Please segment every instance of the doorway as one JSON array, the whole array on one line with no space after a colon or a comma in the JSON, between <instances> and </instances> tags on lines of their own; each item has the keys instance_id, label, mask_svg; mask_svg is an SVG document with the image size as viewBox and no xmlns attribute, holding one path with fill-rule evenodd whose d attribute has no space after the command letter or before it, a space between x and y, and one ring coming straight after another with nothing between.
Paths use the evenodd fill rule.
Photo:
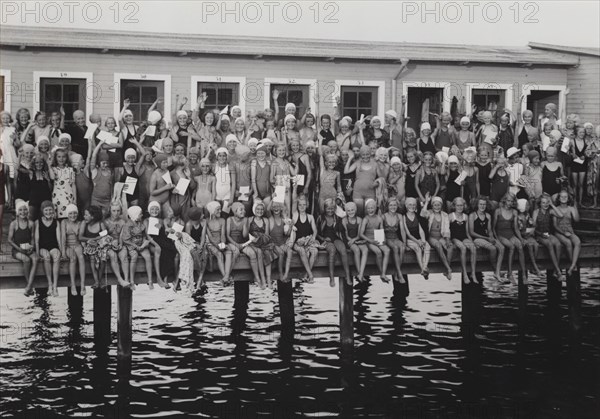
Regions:
<instances>
[{"instance_id":1,"label":"doorway","mask_svg":"<svg viewBox=\"0 0 600 419\"><path fill-rule=\"evenodd\" d=\"M443 88L408 87L407 92L407 116L408 118L407 125L415 130L419 137L419 129L421 122L429 122L433 129L435 125L435 117L425 114L428 112L440 114L443 112Z\"/></svg>"}]
</instances>

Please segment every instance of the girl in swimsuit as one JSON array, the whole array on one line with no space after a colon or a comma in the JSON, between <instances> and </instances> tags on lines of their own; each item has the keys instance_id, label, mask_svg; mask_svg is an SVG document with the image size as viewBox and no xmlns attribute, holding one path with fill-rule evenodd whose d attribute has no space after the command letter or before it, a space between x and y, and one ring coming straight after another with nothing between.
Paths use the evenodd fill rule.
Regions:
<instances>
[{"instance_id":1,"label":"girl in swimsuit","mask_svg":"<svg viewBox=\"0 0 600 419\"><path fill-rule=\"evenodd\" d=\"M568 255L568 259L572 261L570 266L567 271L567 275L571 275L573 271L578 271L577 263L579 258L581 247L581 241L579 237L574 234L573 226L573 222L578 222L580 218L577 207L573 205L567 190L563 190L558 194L557 201L558 208L564 216L561 218L554 217L554 224L555 234L558 239L566 248Z\"/></svg>"},{"instance_id":2,"label":"girl in swimsuit","mask_svg":"<svg viewBox=\"0 0 600 419\"><path fill-rule=\"evenodd\" d=\"M58 226L53 205L50 201L44 201L41 205L41 211L42 217L35 223L35 236L36 252L39 258L43 260L44 264L44 268L48 282L48 286L51 291L51 296L58 296L58 291L57 286L61 256L60 247L60 230Z\"/></svg>"},{"instance_id":3,"label":"girl in swimsuit","mask_svg":"<svg viewBox=\"0 0 600 419\"><path fill-rule=\"evenodd\" d=\"M233 201L233 196L236 189L236 178L235 171L232 166L228 162L229 153L226 148L221 147L216 151L217 158L217 162L214 168L215 177L216 181L215 186L215 200L221 204L221 208L223 212L228 213L229 211L229 206Z\"/></svg>"},{"instance_id":4,"label":"girl in swimsuit","mask_svg":"<svg viewBox=\"0 0 600 419\"><path fill-rule=\"evenodd\" d=\"M226 225L225 221L221 216L221 204L217 201L212 201L207 204L206 209L210 217L206 227L207 248L212 255L216 257L219 270L222 276L221 285L224 286L229 285L230 280L232 253L226 244Z\"/></svg>"},{"instance_id":5,"label":"girl in swimsuit","mask_svg":"<svg viewBox=\"0 0 600 419\"><path fill-rule=\"evenodd\" d=\"M430 256L430 246L426 239L425 233L420 225L417 213L417 200L414 198L407 198L405 202L406 210L406 215L402 218L406 241L405 243L406 247L414 252L421 270L421 274L426 280L429 277L428 264Z\"/></svg>"},{"instance_id":6,"label":"girl in swimsuit","mask_svg":"<svg viewBox=\"0 0 600 419\"><path fill-rule=\"evenodd\" d=\"M553 223L551 218L555 218L554 223L556 223L556 218L564 218L563 213L553 204L550 195L542 195L539 201L538 208L533 213L532 218L535 229L535 236L538 242L547 248L559 281L565 280L560 269L561 243L554 235L550 233L550 228Z\"/></svg>"},{"instance_id":7,"label":"girl in swimsuit","mask_svg":"<svg viewBox=\"0 0 600 419\"><path fill-rule=\"evenodd\" d=\"M341 188L340 173L334 169L339 158L334 154L327 154L321 158L321 165L319 185L319 209L320 213L324 213L325 209L325 201L331 199L335 200L341 196Z\"/></svg>"},{"instance_id":8,"label":"girl in swimsuit","mask_svg":"<svg viewBox=\"0 0 600 419\"><path fill-rule=\"evenodd\" d=\"M254 201L262 200L268 208L271 201L271 195L270 170L271 166L267 159L267 150L265 144L259 144L257 147L256 156L256 160L253 160L251 164L251 181Z\"/></svg>"},{"instance_id":9,"label":"girl in swimsuit","mask_svg":"<svg viewBox=\"0 0 600 419\"><path fill-rule=\"evenodd\" d=\"M79 264L80 283L81 295L85 295L85 281L86 269L83 249L78 238L79 230L81 222L78 219L78 207L72 203L67 206L67 218L61 221L61 253L69 258L69 269L71 284L71 295L77 295L77 291L75 283L77 264Z\"/></svg>"},{"instance_id":10,"label":"girl in swimsuit","mask_svg":"<svg viewBox=\"0 0 600 419\"><path fill-rule=\"evenodd\" d=\"M383 220L381 216L377 215L377 205L374 199L368 199L365 204L366 214L362 221L359 233L360 238L366 241L366 245L368 249L375 254L377 262L381 275L380 277L382 281L388 283L389 279L386 274L390 255L390 249L385 243L385 241L379 242L375 240L374 230L379 229L383 229Z\"/></svg>"},{"instance_id":11,"label":"girl in swimsuit","mask_svg":"<svg viewBox=\"0 0 600 419\"><path fill-rule=\"evenodd\" d=\"M347 245L353 253L355 266L357 273L357 278L358 282L365 282L364 271L366 267L368 253L368 249L366 245L366 241L360 238L359 231L362 223L362 219L356 216L357 210L356 204L353 202L347 202L345 206L346 216L342 221L345 230Z\"/></svg>"},{"instance_id":12,"label":"girl in swimsuit","mask_svg":"<svg viewBox=\"0 0 600 419\"><path fill-rule=\"evenodd\" d=\"M215 188L215 177L211 174L212 165L209 159L203 158L200 162L200 168L201 174L195 177L195 179L197 186L195 196L195 202L197 207L204 209L208 203L214 200L216 195Z\"/></svg>"},{"instance_id":13,"label":"girl in swimsuit","mask_svg":"<svg viewBox=\"0 0 600 419\"><path fill-rule=\"evenodd\" d=\"M279 279L283 282L289 282L288 277L291 264L292 252L292 247L289 243L289 239L292 229L291 219L285 219L282 217L283 209L283 204L274 201L271 206L271 216L269 219L270 235L274 245L275 252L278 256ZM284 267L284 261L285 263L285 270Z\"/></svg>"},{"instance_id":14,"label":"girl in swimsuit","mask_svg":"<svg viewBox=\"0 0 600 419\"><path fill-rule=\"evenodd\" d=\"M494 237L491 225L491 217L487 210L489 206L488 200L484 197L475 198L471 206L475 210L469 216L469 232L477 249L485 249L489 251L492 264L495 260L496 266L495 277L497 281L500 281L500 271L504 253L504 246Z\"/></svg>"},{"instance_id":15,"label":"girl in swimsuit","mask_svg":"<svg viewBox=\"0 0 600 419\"><path fill-rule=\"evenodd\" d=\"M350 274L350 270L347 255L347 250L342 240L344 234L343 229L342 220L336 214L336 204L334 199L327 199L325 202L325 211L319 217L317 221L318 231L318 236L325 248L328 254L328 263L330 278L330 286L335 286L335 262L338 255L342 263L342 266L346 275L345 278L347 284L352 286L352 278Z\"/></svg>"},{"instance_id":16,"label":"girl in swimsuit","mask_svg":"<svg viewBox=\"0 0 600 419\"><path fill-rule=\"evenodd\" d=\"M309 283L314 283L314 278L312 271L320 246L316 240L317 229L314 217L306 212L308 203L306 197L299 197L295 206L292 218L293 232L294 230L293 239L294 244L293 249L298 255L307 274L302 278Z\"/></svg>"},{"instance_id":17,"label":"girl in swimsuit","mask_svg":"<svg viewBox=\"0 0 600 419\"><path fill-rule=\"evenodd\" d=\"M584 181L587 170L588 163L586 153L587 145L585 141L585 127L578 127L576 133L576 138L572 142L571 151L573 160L571 164L571 178L573 189L575 192L576 201L579 206L582 206L582 200L584 188ZM575 161L577 159L583 162L580 163Z\"/></svg>"},{"instance_id":18,"label":"girl in swimsuit","mask_svg":"<svg viewBox=\"0 0 600 419\"><path fill-rule=\"evenodd\" d=\"M231 207L233 216L228 218L226 222L226 228L227 244L232 254L231 263L233 267L242 253L248 257L253 274L255 282L258 282L259 286L263 289L265 288L264 277L261 273L261 268L258 264L257 255L256 251L250 246L248 246L248 220L245 216L245 208L243 204L239 202L234 202Z\"/></svg>"},{"instance_id":19,"label":"girl in swimsuit","mask_svg":"<svg viewBox=\"0 0 600 419\"><path fill-rule=\"evenodd\" d=\"M437 172L434 167L434 157L432 153L426 152L423 157L423 164L421 168L417 173L415 177L415 188L419 196L421 202L425 202L425 197L428 192L430 196L437 196L440 186L439 177Z\"/></svg>"},{"instance_id":20,"label":"girl in swimsuit","mask_svg":"<svg viewBox=\"0 0 600 419\"><path fill-rule=\"evenodd\" d=\"M365 145L360 148L360 159L349 159L344 169L344 173L348 174L356 171L356 177L354 189L352 197L357 206L359 215L363 215L365 211L365 201L371 199L375 200L376 196L376 189L380 183L381 174L377 164L371 155L371 151L370 147Z\"/></svg>"},{"instance_id":21,"label":"girl in swimsuit","mask_svg":"<svg viewBox=\"0 0 600 419\"><path fill-rule=\"evenodd\" d=\"M518 227L518 216L517 212L514 208L515 198L514 194L508 192L500 199L500 207L495 210L493 218L493 226L496 238L501 242L504 247L508 249L508 269L507 278L514 284L516 284L513 274L512 265L513 267L513 257L516 249L518 251L521 270L524 274L526 272L525 257L523 247L523 240ZM526 278L523 274L523 283L526 284Z\"/></svg>"},{"instance_id":22,"label":"girl in swimsuit","mask_svg":"<svg viewBox=\"0 0 600 419\"><path fill-rule=\"evenodd\" d=\"M123 269L125 281L130 283L131 290L136 290L135 277L138 257L141 255L145 262L149 288L153 290L152 269L152 261L149 248L151 240L148 235L148 230L147 223L142 220L142 209L138 206L133 206L127 210L128 216L128 220L122 228L120 238L121 249L119 255ZM149 211L151 216L154 216L151 211ZM161 213L159 207L157 213ZM156 274L160 277L160 273Z\"/></svg>"},{"instance_id":23,"label":"girl in swimsuit","mask_svg":"<svg viewBox=\"0 0 600 419\"><path fill-rule=\"evenodd\" d=\"M466 254L469 250L471 257L471 278L474 283L479 284L476 275L476 248L470 236L468 225L468 218L464 211L466 204L464 198L458 197L453 200L453 204L455 211L449 215L449 221L450 233L453 245L460 250L461 255L462 277L465 284L470 284L467 272L467 258ZM448 258L451 262L453 248L450 248L448 252Z\"/></svg>"},{"instance_id":24,"label":"girl in swimsuit","mask_svg":"<svg viewBox=\"0 0 600 419\"><path fill-rule=\"evenodd\" d=\"M396 269L396 274L392 276L393 280L397 281L403 284L406 282L403 276L401 266L405 251L405 247L403 239L405 235L402 231L402 219L398 211L399 204L396 198L389 199L387 204L388 210L382 217L386 245L390 248L394 261Z\"/></svg>"},{"instance_id":25,"label":"girl in swimsuit","mask_svg":"<svg viewBox=\"0 0 600 419\"><path fill-rule=\"evenodd\" d=\"M270 170L270 181L273 192L273 199L276 195L276 187L285 187L284 196L285 214L289 214L291 206L290 185L291 177L296 175L296 169L292 167L285 157L286 157L286 147L280 143L276 150L276 159L272 162Z\"/></svg>"},{"instance_id":26,"label":"girl in swimsuit","mask_svg":"<svg viewBox=\"0 0 600 419\"><path fill-rule=\"evenodd\" d=\"M434 197L426 196L426 202L421 211L421 217L428 219L429 238L428 242L431 247L435 248L441 261L446 269L445 277L450 281L452 277L452 270L446 254L452 245L450 234L448 213L442 211L443 205L442 197ZM431 210L426 209L431 201Z\"/></svg>"},{"instance_id":27,"label":"girl in swimsuit","mask_svg":"<svg viewBox=\"0 0 600 419\"><path fill-rule=\"evenodd\" d=\"M34 240L34 230L35 226L34 222L29 220L28 216L29 212L27 202L20 200L16 200L15 207L17 218L10 223L8 234L8 242L12 248L12 257L23 263L23 273L26 283L24 293L27 297L33 294L32 287L33 281L35 277L38 259L38 256L35 251Z\"/></svg>"}]
</instances>

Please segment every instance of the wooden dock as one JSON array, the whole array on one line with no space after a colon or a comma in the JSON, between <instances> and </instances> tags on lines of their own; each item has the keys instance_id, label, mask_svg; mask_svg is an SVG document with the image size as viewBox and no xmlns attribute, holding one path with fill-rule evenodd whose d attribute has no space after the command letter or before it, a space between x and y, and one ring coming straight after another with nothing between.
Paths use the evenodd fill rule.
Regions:
<instances>
[{"instance_id":1,"label":"wooden dock","mask_svg":"<svg viewBox=\"0 0 600 419\"><path fill-rule=\"evenodd\" d=\"M123 368L129 368L132 354L132 302L135 292L130 289L117 286L117 350L119 365ZM347 284L343 277L344 273L338 261L336 273L339 290L340 336L341 351L351 351L354 345L353 316L353 287ZM112 286L117 283L108 266L107 288L93 290L94 338L96 342L110 342L110 330ZM598 238L598 230L600 223L589 217L578 228L578 232L584 239L579 261L579 267L600 267L600 242ZM7 244L3 242L0 257L0 290L25 288L21 263L12 258ZM283 283L278 281L277 288L282 336L294 334L294 302L291 282ZM233 270L235 297L234 305L238 298L249 292L249 284L253 279L248 260L245 256L241 256ZM577 330L580 326L579 310L580 304L580 274L577 270L567 280L567 295L569 302L572 327ZM397 283L390 284L390 293L405 299L409 296L408 274L415 274L420 272L414 253L407 251L403 263L402 269L407 281L405 285ZM549 289L556 286L551 264L546 249L541 246L537 261L540 269L548 269L547 281ZM328 278L327 253L320 251L312 272L315 278ZM488 251L479 250L477 263L478 275L493 271ZM295 255L291 264L290 278L300 278L305 274L299 259ZM432 251L429 266L430 273L443 273L444 269L435 251ZM68 288L70 284L67 262L62 262L60 268L59 286ZM47 288L47 281L42 266L38 263L37 274L34 284L35 288ZM366 274L378 281L379 273L372 255L368 259ZM138 260L136 283L143 284L147 283L144 262ZM206 281L217 281L222 279L217 269L212 272L206 272L204 277ZM66 291L69 304L83 305L83 297L70 295L70 291ZM459 254L455 253L452 265L454 272L460 272ZM475 285L464 286L461 281L462 292L469 292L479 286ZM279 279L276 261L273 265L273 280ZM566 259L565 251L560 266L566 269L570 264ZM388 277L393 272L394 266L391 259L388 268ZM88 266L87 283L91 284L93 280ZM515 254L514 269L519 268ZM154 292L168 292L157 287ZM458 274L453 281L460 281ZM506 254L503 268L506 269ZM526 251L528 269L530 265ZM356 272L351 265L351 273ZM521 280L524 273L519 273ZM519 290L526 288L519 285ZM349 254L349 261L353 260Z\"/></svg>"}]
</instances>

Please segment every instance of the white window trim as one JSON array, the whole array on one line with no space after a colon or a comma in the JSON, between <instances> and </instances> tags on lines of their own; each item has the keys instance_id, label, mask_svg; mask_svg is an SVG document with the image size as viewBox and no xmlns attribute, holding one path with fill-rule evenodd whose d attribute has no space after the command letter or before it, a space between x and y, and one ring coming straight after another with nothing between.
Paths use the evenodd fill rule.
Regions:
<instances>
[{"instance_id":1,"label":"white window trim","mask_svg":"<svg viewBox=\"0 0 600 419\"><path fill-rule=\"evenodd\" d=\"M151 74L129 73L114 73L114 108L113 110L115 119L117 120L121 111L120 107L121 97L121 80L125 79L128 80L155 81L160 81L164 82L163 113L163 119L167 122L171 121L172 112L171 103L171 75L161 74Z\"/></svg>"},{"instance_id":2,"label":"white window trim","mask_svg":"<svg viewBox=\"0 0 600 419\"><path fill-rule=\"evenodd\" d=\"M484 83L466 83L465 107L469 115L471 111L472 101L472 93L473 89L490 90L505 90L505 96L504 100L505 104L504 107L512 111L514 98L513 94L514 90L514 85L511 83L503 83L488 82ZM498 109L502 113L503 109Z\"/></svg>"},{"instance_id":3,"label":"white window trim","mask_svg":"<svg viewBox=\"0 0 600 419\"><path fill-rule=\"evenodd\" d=\"M562 114L566 114L566 93L567 85L540 85L533 83L529 84L523 84L521 87L521 94L523 95L523 99L521 105L522 112L527 109L527 98L532 90L538 90L559 91L559 99L558 104L559 113L558 118Z\"/></svg>"},{"instance_id":4,"label":"white window trim","mask_svg":"<svg viewBox=\"0 0 600 419\"><path fill-rule=\"evenodd\" d=\"M198 91L198 83L239 83L238 104L242 111L242 116L246 118L246 112L245 107L246 103L246 99L243 93L245 91L246 83L246 77L213 76L191 76L191 86L190 90L192 107L194 107L201 92Z\"/></svg>"},{"instance_id":5,"label":"white window trim","mask_svg":"<svg viewBox=\"0 0 600 419\"><path fill-rule=\"evenodd\" d=\"M264 87L263 104L265 109L270 108L270 104L271 94L270 90L271 88L271 84L301 85L309 85L309 99L308 103L310 108L313 113L316 112L315 91L317 88L317 79L305 79L283 78L264 78Z\"/></svg>"},{"instance_id":6,"label":"white window trim","mask_svg":"<svg viewBox=\"0 0 600 419\"><path fill-rule=\"evenodd\" d=\"M341 96L341 87L346 86L371 87L376 87L378 91L377 112L379 117L383 119L385 112L385 81L376 81L354 80L335 80L335 87L336 95Z\"/></svg>"},{"instance_id":7,"label":"white window trim","mask_svg":"<svg viewBox=\"0 0 600 419\"><path fill-rule=\"evenodd\" d=\"M402 95L406 98L406 102L403 109L404 114L405 118L407 116L408 104L410 100L408 93L408 87L419 88L443 88L443 112L450 112L451 106L451 90L452 82L438 81L402 81Z\"/></svg>"},{"instance_id":8,"label":"white window trim","mask_svg":"<svg viewBox=\"0 0 600 419\"><path fill-rule=\"evenodd\" d=\"M85 95L86 107L86 115L92 114L95 100L99 98L96 97L97 94L102 94L102 92L96 92L93 80L93 72L73 72L69 71L59 72L33 71L33 83L35 90L33 108L33 115L40 111L41 87L41 79L44 78L69 79L86 79L86 91Z\"/></svg>"},{"instance_id":9,"label":"white window trim","mask_svg":"<svg viewBox=\"0 0 600 419\"><path fill-rule=\"evenodd\" d=\"M4 97L4 110L12 114L11 107L12 98L11 75L11 70L0 69L0 76L4 77L4 91L3 89Z\"/></svg>"}]
</instances>

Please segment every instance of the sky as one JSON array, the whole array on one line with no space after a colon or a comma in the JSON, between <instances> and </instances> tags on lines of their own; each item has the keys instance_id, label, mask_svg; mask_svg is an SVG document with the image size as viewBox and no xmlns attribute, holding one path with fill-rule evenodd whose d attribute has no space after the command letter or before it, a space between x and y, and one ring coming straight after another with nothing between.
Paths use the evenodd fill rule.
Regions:
<instances>
[{"instance_id":1,"label":"sky","mask_svg":"<svg viewBox=\"0 0 600 419\"><path fill-rule=\"evenodd\" d=\"M457 1L435 2L407 1L265 1L244 2L200 1L59 1L44 2L1 1L1 24L77 28L248 36L283 36L281 37L411 42L523 46L530 41L584 47L600 47L600 1Z\"/></svg>"}]
</instances>

